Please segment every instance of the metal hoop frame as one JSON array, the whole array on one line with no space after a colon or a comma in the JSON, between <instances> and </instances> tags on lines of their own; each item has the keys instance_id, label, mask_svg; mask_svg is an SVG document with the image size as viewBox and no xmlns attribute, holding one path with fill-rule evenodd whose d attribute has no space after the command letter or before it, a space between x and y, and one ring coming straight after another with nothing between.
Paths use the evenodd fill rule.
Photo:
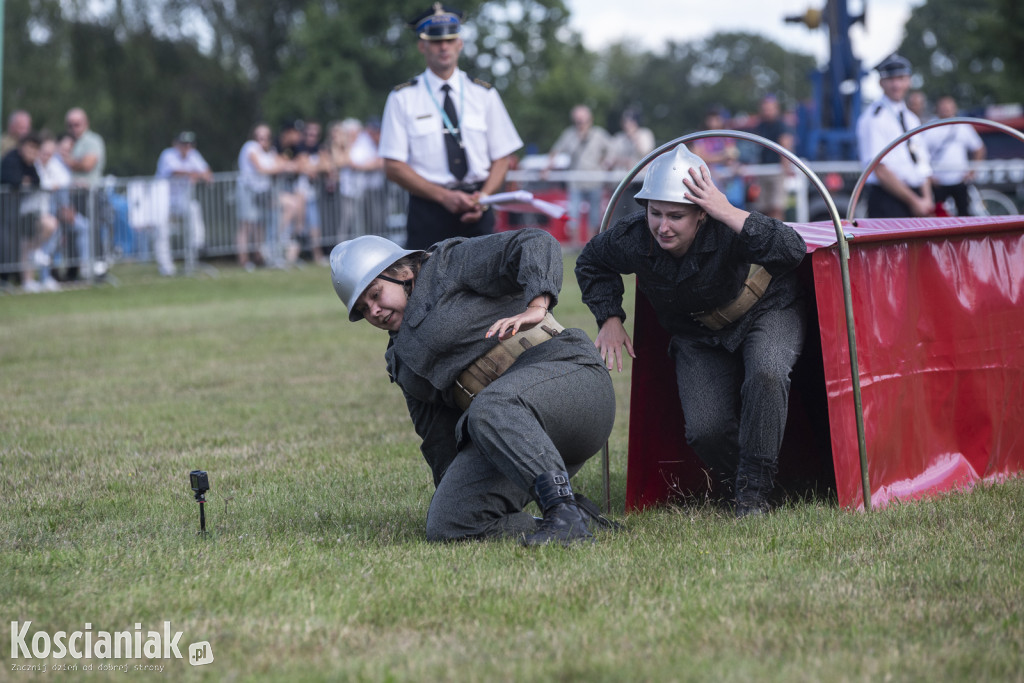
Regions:
<instances>
[{"instance_id":1,"label":"metal hoop frame","mask_svg":"<svg viewBox=\"0 0 1024 683\"><path fill-rule=\"evenodd\" d=\"M826 204L835 229L839 248L841 273L851 369L851 373L864 504L866 510L871 510L871 498L865 440L865 436L853 313L852 294L848 264L849 252L847 237L843 230L839 213L831 196L816 174L791 152L775 142L748 132L732 130L709 130L684 135L662 145L647 155L636 164L617 186L610 199L601 222L600 231L606 230L618 200L640 170L657 157L689 141L712 137L723 137L745 140L770 149L788 160L802 172L815 187ZM605 510L610 511L611 504L609 447L606 441L602 456L605 502Z\"/></svg>"},{"instance_id":2,"label":"metal hoop frame","mask_svg":"<svg viewBox=\"0 0 1024 683\"><path fill-rule=\"evenodd\" d=\"M847 221L853 225L857 225L853 218L855 209L868 178L874 171L883 159L890 151L918 133L934 128L948 125L965 124L981 125L1004 132L1024 142L1024 133L1004 124L985 119L966 117L954 117L952 118L930 121L900 135L875 156L869 165L865 168L857 182L851 195L847 213Z\"/></svg>"}]
</instances>

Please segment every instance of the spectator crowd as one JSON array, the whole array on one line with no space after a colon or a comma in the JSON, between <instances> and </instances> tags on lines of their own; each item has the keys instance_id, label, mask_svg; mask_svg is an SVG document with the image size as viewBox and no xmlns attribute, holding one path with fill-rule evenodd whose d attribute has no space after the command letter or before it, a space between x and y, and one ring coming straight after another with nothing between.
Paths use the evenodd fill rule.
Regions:
<instances>
[{"instance_id":1,"label":"spectator crowd","mask_svg":"<svg viewBox=\"0 0 1024 683\"><path fill-rule=\"evenodd\" d=\"M143 204L146 210L130 226L136 229L153 229L146 239L162 276L176 275L171 236L176 232L201 251L206 240L203 213L196 198L195 185L212 183L215 175L198 148L195 132L179 131L157 159L152 180L127 183L127 200L103 189L114 180L105 177L106 149L103 138L91 128L87 112L75 107L65 115L65 130L59 134L33 128L31 113L19 109L10 114L2 139L2 172L0 178L0 272L5 288L19 287L26 293L54 291L105 275L107 259L122 246L113 244L116 215L122 204ZM339 208L337 221L362 234L384 219L381 212L360 202L367 192L384 189L383 160L377 155L380 121L349 118L323 126L317 121L289 120L274 133L266 122L255 125L239 151L234 195L237 214L237 260L247 271L259 267L288 267L305 254L316 264L325 265L323 231L325 199Z\"/></svg>"},{"instance_id":2,"label":"spectator crowd","mask_svg":"<svg viewBox=\"0 0 1024 683\"><path fill-rule=\"evenodd\" d=\"M305 260L325 266L325 254L341 235L382 234L386 218L383 203L363 201L369 193L382 193L389 178L414 196L410 208L425 198L446 204L431 194L425 180L394 171L415 163L381 147L382 120L349 118L333 122L288 120L274 130L265 122L257 123L239 149L233 193L235 212L233 253L242 269L285 268ZM102 277L113 249L111 226L118 202L102 190L107 153L103 137L92 129L86 111L77 107L68 110L62 133L34 129L31 113L18 109L10 114L3 134L0 167L0 274L4 286L30 292L57 291L74 282ZM643 125L640 107L627 108L618 120L618 131L610 132L595 123L591 109L582 103L571 108L569 125L546 155L542 181L554 171L569 171L566 234L575 250L594 238L611 189L604 176L610 172L624 175L657 146L653 133ZM900 167L897 155L880 165L871 181L876 205L884 195L897 211L904 204L909 215L968 212L969 162L984 159L985 149L970 126L939 128L904 146L906 162ZM176 233L201 252L206 242L203 212L195 197L196 185L212 183L214 176L191 131L178 131L156 161L154 180L164 182L142 198L165 207L165 219L153 221L147 238L161 276L177 273L170 242ZM690 148L706 162L714 180L734 206L748 206L776 219L785 215L791 165L772 150L743 151L732 138L712 137L695 140ZM909 92L910 64L897 55L879 65L878 72L886 95L868 109L860 125L862 165L894 136L928 118L926 100L920 91ZM504 171L498 154L489 170L469 148L469 174L441 187L451 196L464 197L466 206L454 209L455 222L482 215L481 225L490 225L482 199L502 187ZM447 46L457 44L457 31L430 16L417 24L428 67L424 81L443 73L458 87L457 50L449 56ZM792 151L796 146L795 133L779 101L770 95L763 99L757 116L745 118L744 127ZM743 178L743 164L779 164L777 174L761 176L753 192ZM722 107L709 108L704 129L713 130L736 124ZM957 115L957 102L945 96L935 110L943 118ZM496 98L488 83L466 84L470 96ZM416 82L396 86L394 110ZM640 173L624 199L629 208L643 178ZM463 163L455 159L441 163L439 174L448 174L450 164ZM479 167L479 181L470 182Z\"/></svg>"}]
</instances>

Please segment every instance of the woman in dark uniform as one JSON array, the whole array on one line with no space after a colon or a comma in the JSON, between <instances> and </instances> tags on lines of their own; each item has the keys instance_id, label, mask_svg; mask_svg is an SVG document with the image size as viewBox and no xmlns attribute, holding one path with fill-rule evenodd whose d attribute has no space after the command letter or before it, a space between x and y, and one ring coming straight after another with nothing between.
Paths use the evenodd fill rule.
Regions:
<instances>
[{"instance_id":1,"label":"woman in dark uniform","mask_svg":"<svg viewBox=\"0 0 1024 683\"><path fill-rule=\"evenodd\" d=\"M403 391L426 460L433 472L436 489L426 518L429 541L517 535L528 545L592 540L591 528L608 521L573 492L568 479L605 444L614 421L614 397L610 377L590 339L582 330L561 328L551 315L562 284L561 246L545 231L529 229L474 238L454 238L437 243L426 251L406 251L382 237L364 236L338 244L331 253L332 282L352 321L364 319L391 335L385 357L389 376ZM533 498L544 515L540 522L522 510Z\"/></svg>"},{"instance_id":2,"label":"woman in dark uniform","mask_svg":"<svg viewBox=\"0 0 1024 683\"><path fill-rule=\"evenodd\" d=\"M659 322L671 335L669 352L674 361L688 442L706 466L734 488L737 516L764 513L773 483L787 415L791 371L802 349L806 323L800 287L795 272L807 249L799 234L781 221L734 207L711 181L709 170L700 158L681 145L657 158L649 167L642 190L635 197L646 209L622 220L590 242L577 260L576 273L585 302L595 316L600 330L595 343L610 370L616 363L621 372L623 347L633 357L632 341L624 329L622 273L637 274L637 285L653 306Z\"/></svg>"}]
</instances>

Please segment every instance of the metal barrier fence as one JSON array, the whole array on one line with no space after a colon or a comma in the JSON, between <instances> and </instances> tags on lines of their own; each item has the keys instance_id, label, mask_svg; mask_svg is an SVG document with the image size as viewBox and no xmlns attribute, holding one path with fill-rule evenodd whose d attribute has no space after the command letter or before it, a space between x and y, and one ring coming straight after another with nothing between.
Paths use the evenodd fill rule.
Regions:
<instances>
[{"instance_id":1,"label":"metal barrier fence","mask_svg":"<svg viewBox=\"0 0 1024 683\"><path fill-rule=\"evenodd\" d=\"M239 185L237 173L219 173L209 182L144 177L107 179L103 185L89 189L68 189L27 193L0 189L0 272L10 284L23 272L35 273L40 281L50 276L88 281L109 277L112 264L127 261L155 262L160 274L172 275L182 268L187 274L201 267L202 260L227 259L279 268L300 257L321 258L339 241L365 234L377 234L399 241L404 240L407 193L377 173L352 174L340 183L277 180L269 191L256 194ZM57 230L41 244L39 231L46 220L57 222Z\"/></svg>"},{"instance_id":2,"label":"metal barrier fence","mask_svg":"<svg viewBox=\"0 0 1024 683\"><path fill-rule=\"evenodd\" d=\"M68 189L29 194L0 189L0 278L6 288L18 283L22 272L35 273L41 282L52 275L89 281L114 278L109 269L119 261L153 262L163 275L211 268L216 261L229 259L241 265L281 267L300 256L310 258L326 255L336 242L365 234L378 234L400 243L405 239L407 193L378 173L350 173L339 181L314 183L278 181L269 192L259 195L240 189L237 173L218 173L209 183L150 178L108 178L103 185L92 189ZM1016 212L1024 181L1024 161L973 162L981 198L990 213ZM557 170L544 175L536 169L519 169L508 172L508 186L526 189L551 200L567 203L565 186L575 180L597 180L603 185L605 202L623 176L621 172L583 173ZM861 171L858 162L829 162L808 164L823 179L841 212L845 212L846 194ZM787 220L800 222L828 220L802 174L789 179ZM779 173L778 165L742 165L736 179L747 190L742 198L746 202L762 176ZM504 222L507 227L533 226L555 228L544 216L511 215ZM42 222L56 219L57 228L44 244L34 244ZM639 208L625 195L616 211L617 216Z\"/></svg>"}]
</instances>

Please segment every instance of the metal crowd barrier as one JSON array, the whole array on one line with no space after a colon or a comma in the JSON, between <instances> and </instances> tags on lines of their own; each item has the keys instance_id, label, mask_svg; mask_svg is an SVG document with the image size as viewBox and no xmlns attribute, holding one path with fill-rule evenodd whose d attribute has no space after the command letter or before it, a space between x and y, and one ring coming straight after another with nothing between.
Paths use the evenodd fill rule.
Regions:
<instances>
[{"instance_id":1,"label":"metal crowd barrier","mask_svg":"<svg viewBox=\"0 0 1024 683\"><path fill-rule=\"evenodd\" d=\"M68 188L51 191L13 191L5 187L0 189L0 276L8 287L24 270L35 270L43 279L56 270L63 271L67 277L89 281L106 275L110 260L114 222L114 208L107 188ZM45 242L41 242L39 230L43 221L56 221L57 229Z\"/></svg>"},{"instance_id":2,"label":"metal crowd barrier","mask_svg":"<svg viewBox=\"0 0 1024 683\"><path fill-rule=\"evenodd\" d=\"M245 242L240 244L239 187L237 172L216 173L211 182L192 183L149 177L109 178L93 189L66 189L30 196L0 188L0 284L8 288L18 284L24 261L36 267L24 243L41 211L60 218L57 233L43 248L51 263L39 275L50 273L87 282L116 281L109 268L120 262L153 263L161 274L212 272L219 261L249 262L271 266L285 265L298 254L310 259L318 251L325 256L337 242L364 234L377 234L402 243L405 237L407 194L403 189L385 180L382 173L349 172L329 181L325 176L313 183L279 180L270 191L255 199L259 219L245 227ZM521 168L508 173L508 186L544 193L544 198L564 198L566 182L596 179L604 185L606 202L624 176L622 172L550 172ZM991 182L996 186L979 188L986 205L1016 213L1011 196L1020 194L1024 165L1021 160L974 162L978 185ZM790 179L787 220L802 222L825 220L829 217L802 173ZM849 191L861 170L858 162L818 162L807 166L823 178L841 211L845 210ZM780 173L778 164L743 164L739 169L748 185L764 175ZM622 200L616 210L624 214L639 207ZM1013 190L1008 198L994 189ZM239 259L239 252L251 253L251 259Z\"/></svg>"},{"instance_id":3,"label":"metal crowd barrier","mask_svg":"<svg viewBox=\"0 0 1024 683\"><path fill-rule=\"evenodd\" d=\"M210 183L148 177L108 178L99 187L28 193L0 189L0 274L7 285L16 284L26 264L44 278L47 274L89 282L114 279L110 267L120 262L153 262L161 274L192 273L199 269L211 270L217 259L238 260L240 251L251 252L253 262L268 266L283 266L302 252L309 258L317 252L326 256L337 242L364 234L381 235L400 242L405 237L406 192L377 173L352 173L330 183L326 177L312 183L286 179L276 180L270 191L251 197L259 210L255 220L245 222L247 241L240 243L239 185L237 172L215 174ZM51 263L42 267L24 248L43 213L58 218L57 233L40 249Z\"/></svg>"}]
</instances>

